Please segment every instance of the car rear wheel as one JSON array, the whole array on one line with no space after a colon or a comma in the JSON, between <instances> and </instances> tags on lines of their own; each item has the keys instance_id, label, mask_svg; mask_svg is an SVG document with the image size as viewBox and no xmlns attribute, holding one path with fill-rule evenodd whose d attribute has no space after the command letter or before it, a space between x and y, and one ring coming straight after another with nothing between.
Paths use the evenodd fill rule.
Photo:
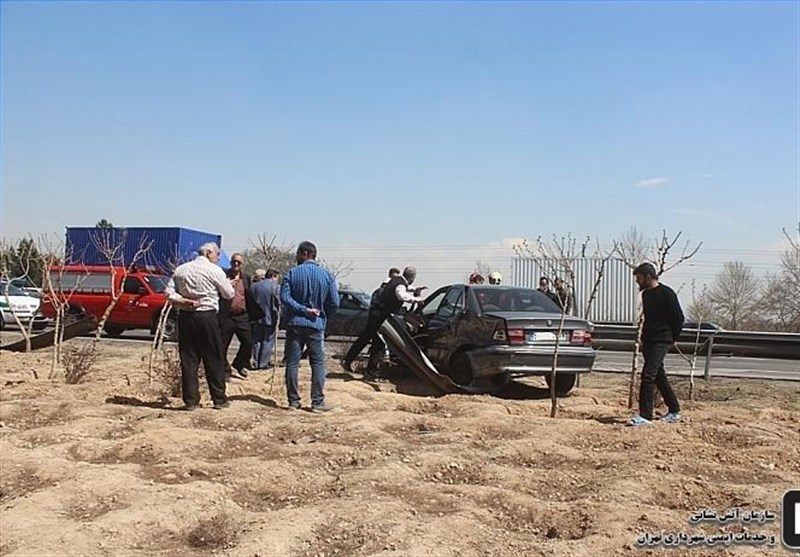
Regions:
<instances>
[{"instance_id":1,"label":"car rear wheel","mask_svg":"<svg viewBox=\"0 0 800 557\"><path fill-rule=\"evenodd\" d=\"M473 382L474 377L471 364L465 352L460 352L453 357L450 366L448 375L456 384L464 386L469 385Z\"/></svg>"},{"instance_id":2,"label":"car rear wheel","mask_svg":"<svg viewBox=\"0 0 800 557\"><path fill-rule=\"evenodd\" d=\"M178 341L178 326L176 317L173 315L171 315L164 324L164 328L163 332L164 334L163 338L168 341Z\"/></svg>"},{"instance_id":3,"label":"car rear wheel","mask_svg":"<svg viewBox=\"0 0 800 557\"><path fill-rule=\"evenodd\" d=\"M562 396L567 394L574 388L576 381L576 374L556 374L556 382L555 389L557 395ZM548 388L551 388L552 382L550 373L545 378Z\"/></svg>"},{"instance_id":4,"label":"car rear wheel","mask_svg":"<svg viewBox=\"0 0 800 557\"><path fill-rule=\"evenodd\" d=\"M104 325L104 331L107 336L116 338L120 336L124 331L124 327Z\"/></svg>"},{"instance_id":5,"label":"car rear wheel","mask_svg":"<svg viewBox=\"0 0 800 557\"><path fill-rule=\"evenodd\" d=\"M70 325L81 320L85 319L86 315L85 311L81 307L77 306L69 306L64 317L65 325Z\"/></svg>"}]
</instances>

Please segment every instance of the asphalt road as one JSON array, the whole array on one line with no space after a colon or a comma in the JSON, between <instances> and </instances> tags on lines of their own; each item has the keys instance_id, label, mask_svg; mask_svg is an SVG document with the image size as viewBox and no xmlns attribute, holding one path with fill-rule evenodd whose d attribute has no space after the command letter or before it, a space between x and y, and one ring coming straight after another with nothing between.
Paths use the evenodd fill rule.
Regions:
<instances>
[{"instance_id":1,"label":"asphalt road","mask_svg":"<svg viewBox=\"0 0 800 557\"><path fill-rule=\"evenodd\" d=\"M714 356L711 362L710 373L711 377L747 378L792 381L800 382L800 361L795 360L766 359L725 356ZM599 351L594 367L597 372L627 373L631 370L632 352ZM688 361L676 354L671 354L666 357L665 366L668 375L690 375L690 365ZM125 343L130 342L152 342L152 337L144 331L128 331L118 339L104 338L103 342ZM4 344L18 340L21 336L17 331L8 329L0 332L0 340ZM705 356L699 356L696 362L695 377L704 376ZM638 361L639 369L642 364L641 356ZM334 339L327 342L336 342Z\"/></svg>"},{"instance_id":2,"label":"asphalt road","mask_svg":"<svg viewBox=\"0 0 800 557\"><path fill-rule=\"evenodd\" d=\"M793 381L800 381L800 360L785 360L720 356L711 358L710 377L753 378ZM630 371L633 354L629 352L607 352L599 351L593 370L600 371L625 373ZM665 361L665 369L668 375L689 375L691 368L690 363L679 355L669 354ZM699 356L695 365L695 377L703 377L706 360L704 356ZM641 354L637 363L640 369L642 363Z\"/></svg>"}]
</instances>

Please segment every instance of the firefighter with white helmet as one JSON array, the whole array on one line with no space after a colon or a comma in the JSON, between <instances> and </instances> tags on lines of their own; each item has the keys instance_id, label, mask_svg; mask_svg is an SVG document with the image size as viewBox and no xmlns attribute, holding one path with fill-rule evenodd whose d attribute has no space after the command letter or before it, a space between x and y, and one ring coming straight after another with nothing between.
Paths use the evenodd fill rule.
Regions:
<instances>
[{"instance_id":1,"label":"firefighter with white helmet","mask_svg":"<svg viewBox=\"0 0 800 557\"><path fill-rule=\"evenodd\" d=\"M488 279L489 284L494 285L500 285L502 280L502 276L499 272L495 271L494 271L489 274Z\"/></svg>"}]
</instances>

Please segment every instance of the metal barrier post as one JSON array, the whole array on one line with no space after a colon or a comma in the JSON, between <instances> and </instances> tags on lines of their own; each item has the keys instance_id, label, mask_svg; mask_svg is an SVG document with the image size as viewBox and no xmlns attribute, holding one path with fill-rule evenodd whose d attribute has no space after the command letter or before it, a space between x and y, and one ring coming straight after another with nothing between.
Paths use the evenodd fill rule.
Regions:
<instances>
[{"instance_id":1,"label":"metal barrier post","mask_svg":"<svg viewBox=\"0 0 800 557\"><path fill-rule=\"evenodd\" d=\"M712 354L715 335L713 334L708 338L707 343L706 358L704 372L704 380L709 382L710 378L710 371Z\"/></svg>"}]
</instances>

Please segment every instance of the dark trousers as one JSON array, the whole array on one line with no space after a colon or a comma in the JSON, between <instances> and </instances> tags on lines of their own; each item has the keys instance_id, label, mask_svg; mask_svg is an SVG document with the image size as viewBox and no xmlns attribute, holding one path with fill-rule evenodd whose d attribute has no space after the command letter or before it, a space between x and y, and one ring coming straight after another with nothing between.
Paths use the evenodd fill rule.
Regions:
<instances>
[{"instance_id":1,"label":"dark trousers","mask_svg":"<svg viewBox=\"0 0 800 557\"><path fill-rule=\"evenodd\" d=\"M253 341L254 343L253 354L254 364L256 369L265 369L272 366L272 356L276 334L276 325L266 325L257 321L252 324Z\"/></svg>"},{"instance_id":2,"label":"dark trousers","mask_svg":"<svg viewBox=\"0 0 800 557\"><path fill-rule=\"evenodd\" d=\"M217 313L213 311L200 311L196 312L180 311L178 337L182 379L182 395L184 403L189 406L199 404L200 400L198 373L199 363L203 363L210 393L213 403L220 404L227 400L225 390L225 366L222 357L222 342L218 320Z\"/></svg>"},{"instance_id":3,"label":"dark trousers","mask_svg":"<svg viewBox=\"0 0 800 557\"><path fill-rule=\"evenodd\" d=\"M665 343L643 344L642 351L644 359L644 365L642 370L639 399L640 416L651 421L653 417L653 401L656 387L658 389L668 407L669 411L675 413L680 412L680 406L676 396L667 378L663 363L669 349L670 345Z\"/></svg>"},{"instance_id":4,"label":"dark trousers","mask_svg":"<svg viewBox=\"0 0 800 557\"><path fill-rule=\"evenodd\" d=\"M249 315L246 313L237 315L226 315L220 318L223 345L222 352L225 364L226 372L230 372L231 367L237 370L250 367L253 348L253 339ZM227 353L234 335L235 334L240 344L232 365L228 364Z\"/></svg>"},{"instance_id":5,"label":"dark trousers","mask_svg":"<svg viewBox=\"0 0 800 557\"><path fill-rule=\"evenodd\" d=\"M383 311L370 311L365 328L351 346L345 356L344 361L348 363L354 361L359 354L368 343L372 342L375 347L379 346L383 349L384 344L378 333L381 325L389 315ZM374 355L377 351L377 347L375 351L370 350L370 364L372 364Z\"/></svg>"}]
</instances>

